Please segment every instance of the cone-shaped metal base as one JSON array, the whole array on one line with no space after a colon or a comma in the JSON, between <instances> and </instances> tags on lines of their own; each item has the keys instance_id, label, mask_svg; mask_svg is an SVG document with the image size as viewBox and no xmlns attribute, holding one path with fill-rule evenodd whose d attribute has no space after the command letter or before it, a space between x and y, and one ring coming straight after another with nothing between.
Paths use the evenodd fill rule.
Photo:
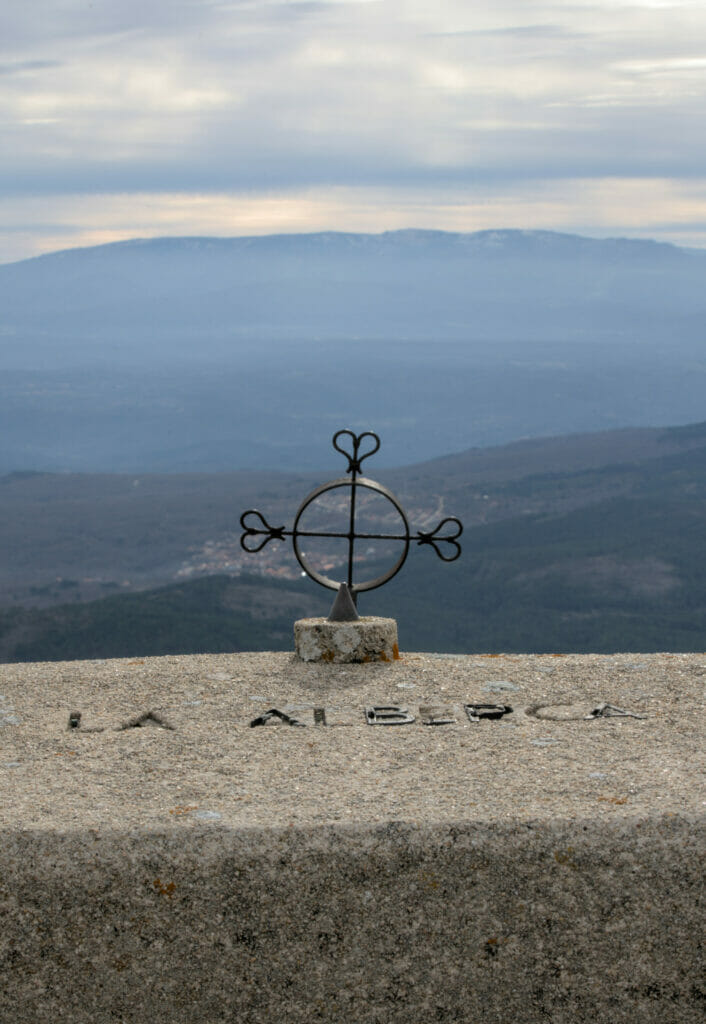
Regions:
<instances>
[{"instance_id":1,"label":"cone-shaped metal base","mask_svg":"<svg viewBox=\"0 0 706 1024\"><path fill-rule=\"evenodd\" d=\"M354 622L359 620L359 616L356 609L350 589L346 583L341 583L328 617L328 622Z\"/></svg>"}]
</instances>

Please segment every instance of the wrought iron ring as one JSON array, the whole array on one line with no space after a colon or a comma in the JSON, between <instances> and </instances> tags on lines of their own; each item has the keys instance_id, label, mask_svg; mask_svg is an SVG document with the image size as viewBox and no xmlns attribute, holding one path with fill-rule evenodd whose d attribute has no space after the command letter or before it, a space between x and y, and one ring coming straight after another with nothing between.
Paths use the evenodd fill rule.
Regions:
<instances>
[{"instance_id":1,"label":"wrought iron ring","mask_svg":"<svg viewBox=\"0 0 706 1024\"><path fill-rule=\"evenodd\" d=\"M313 569L307 562L299 546L299 538L308 536L346 539L350 544L356 540L395 540L403 542L404 546L402 553L390 570L371 580L349 584L352 593L371 590L383 585L397 574L407 558L410 544L410 532L408 520L399 502L389 489L369 478L359 477L353 479L343 477L319 486L306 497L298 509L291 533L295 555L304 572L321 585L332 590L338 590L341 583ZM336 533L315 531L307 532L298 529L299 522L306 509L323 494L345 486L353 490L361 487L379 494L390 502L398 513L404 526L404 534L368 534L354 532L353 528L347 532Z\"/></svg>"}]
</instances>

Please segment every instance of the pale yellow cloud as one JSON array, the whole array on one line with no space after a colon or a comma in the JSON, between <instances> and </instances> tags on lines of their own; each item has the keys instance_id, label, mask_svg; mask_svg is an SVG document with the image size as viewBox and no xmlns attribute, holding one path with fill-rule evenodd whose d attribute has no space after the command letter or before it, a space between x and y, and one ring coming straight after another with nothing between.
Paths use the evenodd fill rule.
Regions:
<instances>
[{"instance_id":1,"label":"pale yellow cloud","mask_svg":"<svg viewBox=\"0 0 706 1024\"><path fill-rule=\"evenodd\" d=\"M434 197L427 190L400 188L329 188L260 196L252 194L148 194L47 197L22 200L0 200L0 261L5 262L65 248L95 245L141 237L204 235L227 236L331 230L374 232L412 227L456 231L472 231L510 227L658 238L706 248L706 178L696 181L615 178L536 182L519 191L517 186L446 190Z\"/></svg>"}]
</instances>

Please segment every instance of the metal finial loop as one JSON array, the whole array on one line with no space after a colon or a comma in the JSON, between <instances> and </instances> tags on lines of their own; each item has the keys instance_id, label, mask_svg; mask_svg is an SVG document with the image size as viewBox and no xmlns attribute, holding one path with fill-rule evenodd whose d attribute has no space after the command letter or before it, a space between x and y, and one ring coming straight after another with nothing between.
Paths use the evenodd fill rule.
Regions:
<instances>
[{"instance_id":1,"label":"metal finial loop","mask_svg":"<svg viewBox=\"0 0 706 1024\"><path fill-rule=\"evenodd\" d=\"M439 557L444 561L449 562L454 561L461 555L461 548L456 539L462 534L463 527L460 521L455 517L445 517L432 532L426 533L422 531L418 531L418 545L423 545L427 544L432 546ZM456 528L455 531L445 536L438 536L439 532L448 523L454 523ZM455 549L453 554L445 554L438 546L439 543L445 543L450 545Z\"/></svg>"},{"instance_id":2,"label":"metal finial loop","mask_svg":"<svg viewBox=\"0 0 706 1024\"><path fill-rule=\"evenodd\" d=\"M253 509L243 513L240 518L240 524L244 531L240 538L241 548L250 553L256 553L263 549L271 540L285 540L285 527L272 527L258 510ZM254 547L246 543L247 538L264 535L264 539ZM257 526L247 525L247 517L257 517L265 529L261 529Z\"/></svg>"},{"instance_id":3,"label":"metal finial loop","mask_svg":"<svg viewBox=\"0 0 706 1024\"><path fill-rule=\"evenodd\" d=\"M380 447L380 439L378 435L371 431L366 431L358 435L349 429L344 429L338 431L334 436L332 442L334 449L346 457L348 461L348 467L345 473L357 473L361 472L361 464L364 460L377 452ZM338 439L343 436L351 437L353 451L352 454L347 451L338 444ZM365 437L370 437L374 439L375 446L362 454L359 454L360 446Z\"/></svg>"}]
</instances>

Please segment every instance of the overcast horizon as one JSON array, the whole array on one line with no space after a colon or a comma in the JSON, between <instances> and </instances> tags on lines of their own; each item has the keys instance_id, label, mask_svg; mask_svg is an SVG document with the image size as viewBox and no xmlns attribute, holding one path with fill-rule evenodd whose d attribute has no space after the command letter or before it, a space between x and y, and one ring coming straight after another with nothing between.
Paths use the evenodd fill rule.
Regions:
<instances>
[{"instance_id":1,"label":"overcast horizon","mask_svg":"<svg viewBox=\"0 0 706 1024\"><path fill-rule=\"evenodd\" d=\"M416 0L279 0L176 0L144 8L134 0L39 0L0 13L0 263L63 249L141 237L211 235L229 236L329 230L372 232L408 228L472 231L503 228L544 229L599 237L626 236L706 248L706 141L703 131L706 89L706 5L700 0L599 0L464 2L441 0L431 9Z\"/></svg>"}]
</instances>

